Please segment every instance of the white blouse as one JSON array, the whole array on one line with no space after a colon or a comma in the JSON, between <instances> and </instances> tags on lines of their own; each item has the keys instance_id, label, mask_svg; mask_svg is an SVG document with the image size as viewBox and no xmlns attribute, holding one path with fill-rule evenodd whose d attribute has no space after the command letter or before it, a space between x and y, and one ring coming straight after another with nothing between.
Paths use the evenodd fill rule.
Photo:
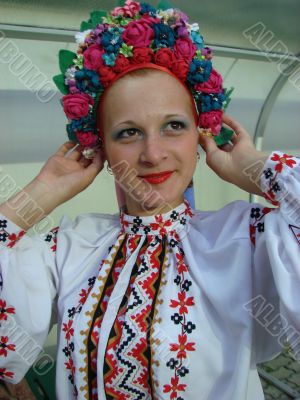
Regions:
<instances>
[{"instance_id":1,"label":"white blouse","mask_svg":"<svg viewBox=\"0 0 300 400\"><path fill-rule=\"evenodd\" d=\"M28 236L4 216L0 217L1 263L0 336L0 376L5 380L15 383L21 379L37 358L47 337L52 321L55 317L58 325L56 388L57 399L100 399L221 400L264 399L255 364L271 359L280 353L287 337L294 350L296 360L300 358L300 159L278 152L273 152L265 163L260 185L267 198L280 208L269 208L241 201L232 202L220 210L205 212L192 209L186 200L170 212L154 216L130 216L122 212L114 215L92 213L78 216L74 222L64 215L59 227L44 235Z\"/></svg>"}]
</instances>

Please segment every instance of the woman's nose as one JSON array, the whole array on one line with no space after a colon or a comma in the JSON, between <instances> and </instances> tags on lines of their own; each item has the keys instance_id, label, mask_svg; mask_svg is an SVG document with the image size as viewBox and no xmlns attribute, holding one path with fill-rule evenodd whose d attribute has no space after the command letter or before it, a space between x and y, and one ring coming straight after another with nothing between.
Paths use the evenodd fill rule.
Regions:
<instances>
[{"instance_id":1,"label":"woman's nose","mask_svg":"<svg viewBox=\"0 0 300 400\"><path fill-rule=\"evenodd\" d=\"M155 165L159 164L161 161L167 158L167 151L166 146L163 142L160 137L156 136L157 137L146 138L144 141L142 150L140 154L140 161L143 163L147 163Z\"/></svg>"}]
</instances>

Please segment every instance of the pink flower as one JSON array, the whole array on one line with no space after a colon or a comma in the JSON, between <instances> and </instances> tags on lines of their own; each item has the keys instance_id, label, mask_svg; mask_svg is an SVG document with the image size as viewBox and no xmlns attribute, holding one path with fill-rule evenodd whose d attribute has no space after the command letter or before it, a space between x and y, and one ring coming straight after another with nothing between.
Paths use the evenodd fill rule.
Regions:
<instances>
[{"instance_id":1,"label":"pink flower","mask_svg":"<svg viewBox=\"0 0 300 400\"><path fill-rule=\"evenodd\" d=\"M89 106L94 104L94 100L93 99L90 95L81 93L82 94L69 94L62 97L62 99L64 111L68 118L78 120L88 115L89 111Z\"/></svg>"},{"instance_id":2,"label":"pink flower","mask_svg":"<svg viewBox=\"0 0 300 400\"><path fill-rule=\"evenodd\" d=\"M77 138L80 144L81 145L86 147L91 146L91 147L95 145L97 145L96 144L98 140L97 136L90 131L84 132L81 131L76 133Z\"/></svg>"},{"instance_id":3,"label":"pink flower","mask_svg":"<svg viewBox=\"0 0 300 400\"><path fill-rule=\"evenodd\" d=\"M106 51L97 44L93 44L86 49L83 54L83 59L84 67L91 70L98 70L98 69L104 62L102 58L102 56L105 52Z\"/></svg>"},{"instance_id":4,"label":"pink flower","mask_svg":"<svg viewBox=\"0 0 300 400\"><path fill-rule=\"evenodd\" d=\"M188 74L189 68L189 63L188 61L183 59L177 60L175 59L172 64L171 67L172 72L181 80L184 82L185 81Z\"/></svg>"},{"instance_id":5,"label":"pink flower","mask_svg":"<svg viewBox=\"0 0 300 400\"><path fill-rule=\"evenodd\" d=\"M151 26L151 20L146 18L141 18L140 20L131 22L126 26L125 30L122 35L124 42L128 45L136 47L148 47L154 38L154 31Z\"/></svg>"},{"instance_id":6,"label":"pink flower","mask_svg":"<svg viewBox=\"0 0 300 400\"><path fill-rule=\"evenodd\" d=\"M206 82L199 84L198 83L195 87L196 90L201 91L205 93L218 93L221 91L222 87L222 77L216 70L212 69L209 79Z\"/></svg>"},{"instance_id":7,"label":"pink flower","mask_svg":"<svg viewBox=\"0 0 300 400\"><path fill-rule=\"evenodd\" d=\"M197 49L196 45L192 42L190 38L181 38L176 40L174 47L174 52L175 56L179 59L182 58L186 59L190 61L194 55Z\"/></svg>"},{"instance_id":8,"label":"pink flower","mask_svg":"<svg viewBox=\"0 0 300 400\"><path fill-rule=\"evenodd\" d=\"M116 74L112 68L104 66L103 66L99 68L98 72L100 75L100 80L102 84L104 87L108 87L112 80L115 78Z\"/></svg>"},{"instance_id":9,"label":"pink flower","mask_svg":"<svg viewBox=\"0 0 300 400\"><path fill-rule=\"evenodd\" d=\"M213 111L200 113L199 122L199 126L203 128L210 128L213 135L218 135L220 132L222 125L222 116L223 112L220 110L217 110Z\"/></svg>"},{"instance_id":10,"label":"pink flower","mask_svg":"<svg viewBox=\"0 0 300 400\"><path fill-rule=\"evenodd\" d=\"M140 11L140 4L136 2L130 0L126 0L124 7L117 7L110 13L114 16L123 15L121 16L132 18Z\"/></svg>"}]
</instances>

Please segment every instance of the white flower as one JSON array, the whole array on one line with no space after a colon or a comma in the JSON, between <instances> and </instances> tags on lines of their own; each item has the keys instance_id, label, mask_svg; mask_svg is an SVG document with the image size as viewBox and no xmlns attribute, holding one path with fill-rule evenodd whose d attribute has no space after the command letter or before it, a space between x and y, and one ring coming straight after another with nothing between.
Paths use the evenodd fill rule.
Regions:
<instances>
[{"instance_id":1,"label":"white flower","mask_svg":"<svg viewBox=\"0 0 300 400\"><path fill-rule=\"evenodd\" d=\"M199 25L198 23L188 24L188 23L186 24L189 32L194 31L199 32L200 30Z\"/></svg>"},{"instance_id":2,"label":"white flower","mask_svg":"<svg viewBox=\"0 0 300 400\"><path fill-rule=\"evenodd\" d=\"M93 159L95 155L95 149L91 148L87 148L82 151L83 156L87 159Z\"/></svg>"},{"instance_id":3,"label":"white flower","mask_svg":"<svg viewBox=\"0 0 300 400\"><path fill-rule=\"evenodd\" d=\"M157 12L157 17L161 19L164 18L165 21L167 21L174 15L175 11L173 8L169 8L171 9L163 10L164 11L161 10L158 14Z\"/></svg>"},{"instance_id":4,"label":"white flower","mask_svg":"<svg viewBox=\"0 0 300 400\"><path fill-rule=\"evenodd\" d=\"M86 37L89 35L92 30L90 29L86 30L85 31L76 33L75 38L76 42L80 45L83 45L85 42Z\"/></svg>"},{"instance_id":5,"label":"white flower","mask_svg":"<svg viewBox=\"0 0 300 400\"><path fill-rule=\"evenodd\" d=\"M75 72L77 71L76 67L72 66L73 67L68 68L65 73L65 78L68 79L74 79L75 77Z\"/></svg>"}]
</instances>

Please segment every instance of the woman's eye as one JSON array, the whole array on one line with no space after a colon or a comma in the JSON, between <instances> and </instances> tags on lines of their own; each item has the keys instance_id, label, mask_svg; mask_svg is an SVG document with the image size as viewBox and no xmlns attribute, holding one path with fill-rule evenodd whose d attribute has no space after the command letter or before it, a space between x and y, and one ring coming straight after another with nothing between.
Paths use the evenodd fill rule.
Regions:
<instances>
[{"instance_id":1,"label":"woman's eye","mask_svg":"<svg viewBox=\"0 0 300 400\"><path fill-rule=\"evenodd\" d=\"M177 121L172 121L167 124L167 127L170 126L172 130L179 130L185 128L185 124L183 122Z\"/></svg>"},{"instance_id":2,"label":"woman's eye","mask_svg":"<svg viewBox=\"0 0 300 400\"><path fill-rule=\"evenodd\" d=\"M126 138L133 137L137 131L137 129L132 128L130 129L126 129L121 131L117 136L119 138Z\"/></svg>"}]
</instances>

